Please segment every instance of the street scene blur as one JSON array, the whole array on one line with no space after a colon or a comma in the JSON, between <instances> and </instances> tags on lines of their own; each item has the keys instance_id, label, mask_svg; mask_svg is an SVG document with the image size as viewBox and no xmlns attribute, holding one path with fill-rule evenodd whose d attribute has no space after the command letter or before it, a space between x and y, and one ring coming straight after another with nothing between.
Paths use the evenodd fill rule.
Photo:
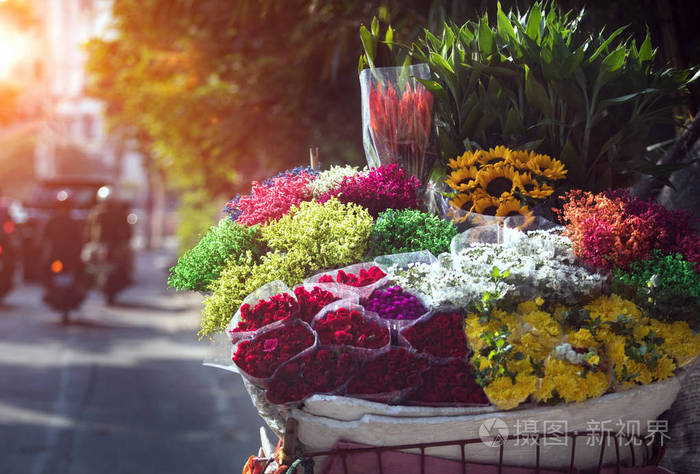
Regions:
<instances>
[{"instance_id":1,"label":"street scene blur","mask_svg":"<svg viewBox=\"0 0 700 474\"><path fill-rule=\"evenodd\" d=\"M480 442L504 444L515 431L508 412L546 409L581 420L637 408L637 423L664 421L672 437L667 447L644 457L645 469L661 459L681 473L700 467L698 388L700 281L700 120L700 3L690 0L555 0L550 2L467 0L0 0L0 474L280 473L306 462L305 472L340 472L348 450L382 446L403 470L409 453L431 448L459 449L464 470L467 418L488 413ZM291 414L316 395L322 399L306 413L306 445ZM410 423L452 422L453 415L466 423L425 434ZM506 252L504 229L538 236ZM579 472L596 472L615 450L592 454ZM449 467L417 472L458 472L455 452L428 465ZM513 472L541 472L538 431L536 463L512 461ZM480 245L511 267L469 253ZM503 469L503 450L475 462L498 462ZM431 332L439 316L450 324Z\"/></svg>"}]
</instances>

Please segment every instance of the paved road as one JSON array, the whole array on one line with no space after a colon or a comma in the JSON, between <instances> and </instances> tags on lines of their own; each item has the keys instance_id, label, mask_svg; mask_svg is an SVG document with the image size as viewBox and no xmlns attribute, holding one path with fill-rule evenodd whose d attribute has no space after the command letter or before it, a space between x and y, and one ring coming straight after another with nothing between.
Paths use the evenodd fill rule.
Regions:
<instances>
[{"instance_id":1,"label":"paved road","mask_svg":"<svg viewBox=\"0 0 700 474\"><path fill-rule=\"evenodd\" d=\"M15 474L208 473L239 473L245 460L259 445L257 431L262 422L252 405L237 375L200 365L206 353L206 346L196 338L201 298L191 294L176 294L165 289L164 282L171 256L164 252L143 254L138 259L136 285L119 296L117 307L106 308L97 294L92 296L75 316L76 323L66 327L59 324L59 317L41 304L41 288L30 286L18 287L0 307L0 474Z\"/></svg>"}]
</instances>

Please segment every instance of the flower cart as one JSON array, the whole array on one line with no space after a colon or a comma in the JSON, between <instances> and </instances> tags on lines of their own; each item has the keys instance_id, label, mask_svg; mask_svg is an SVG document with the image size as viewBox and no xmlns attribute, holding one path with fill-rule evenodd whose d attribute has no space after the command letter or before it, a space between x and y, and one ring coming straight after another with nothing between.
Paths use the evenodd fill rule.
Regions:
<instances>
[{"instance_id":1,"label":"flower cart","mask_svg":"<svg viewBox=\"0 0 700 474\"><path fill-rule=\"evenodd\" d=\"M251 457L243 472L369 473L560 472L655 472L669 434L662 414L672 406L685 372L700 354L700 336L696 333L700 308L700 240L687 214L635 198L623 189L604 189L624 174L607 166L624 161L617 141L627 138L627 119L598 127L605 120L588 111L586 127L565 127L567 104L561 105L537 82L542 65L522 64L527 54L487 54L486 47L511 48L522 34L531 38L523 47L545 49L552 44L541 35L560 35L555 43L567 49L577 24L538 3L525 15L550 25L542 31L499 10L498 28L489 27L486 17L476 26L468 23L456 34L446 25L442 38L432 37L410 54L424 58L427 64L387 70L373 67L362 72L364 144L369 167L335 166L321 171L317 166L294 168L253 186L226 204L226 216L171 268L170 286L205 293L200 336L213 339L210 365L239 373L261 417L280 439L276 448L263 429L261 454ZM592 102L615 77L611 64L638 61L623 72L655 81L650 45L620 55L627 42L610 51L612 38L591 40L590 51L596 51L578 71L575 84L588 99L588 84L595 84ZM502 123L487 114L498 98L519 97L501 89L494 75L484 88L480 70L518 80L528 110L509 109ZM676 93L688 84L687 74L674 75L673 93L659 85L607 101L605 107L628 103L640 95ZM378 27L362 33L367 51L376 49ZM455 110L471 114L454 124ZM541 116L553 110L563 110L564 117ZM601 77L586 77L601 66ZM519 137L520 148L505 146ZM519 136L536 129L537 137Z\"/></svg>"}]
</instances>

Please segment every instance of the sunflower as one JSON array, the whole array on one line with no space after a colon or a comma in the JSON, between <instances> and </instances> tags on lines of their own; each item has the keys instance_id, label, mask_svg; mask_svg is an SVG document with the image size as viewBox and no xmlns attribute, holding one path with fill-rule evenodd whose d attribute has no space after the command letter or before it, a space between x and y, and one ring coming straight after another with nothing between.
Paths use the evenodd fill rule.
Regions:
<instances>
[{"instance_id":1,"label":"sunflower","mask_svg":"<svg viewBox=\"0 0 700 474\"><path fill-rule=\"evenodd\" d=\"M504 194L509 195L516 189L516 185L518 174L512 166L488 166L481 169L477 179L480 186L491 196L499 199Z\"/></svg>"},{"instance_id":2,"label":"sunflower","mask_svg":"<svg viewBox=\"0 0 700 474\"><path fill-rule=\"evenodd\" d=\"M517 216L521 215L527 218L532 216L532 211L526 206L522 206L519 200L514 198L506 198L508 199L502 200L497 210L495 215L505 217Z\"/></svg>"},{"instance_id":3,"label":"sunflower","mask_svg":"<svg viewBox=\"0 0 700 474\"><path fill-rule=\"evenodd\" d=\"M471 212L472 206L473 208L474 202L471 193L460 193L454 198L450 201L450 205L454 207L467 212Z\"/></svg>"},{"instance_id":4,"label":"sunflower","mask_svg":"<svg viewBox=\"0 0 700 474\"><path fill-rule=\"evenodd\" d=\"M494 216L499 206L499 199L492 196L487 195L476 199L473 208L473 212L485 215Z\"/></svg>"},{"instance_id":5,"label":"sunflower","mask_svg":"<svg viewBox=\"0 0 700 474\"><path fill-rule=\"evenodd\" d=\"M533 151L523 150L515 150L510 154L510 158L507 162L512 165L516 168L520 170L524 170L528 169L527 163L532 157L536 155Z\"/></svg>"},{"instance_id":6,"label":"sunflower","mask_svg":"<svg viewBox=\"0 0 700 474\"><path fill-rule=\"evenodd\" d=\"M468 191L474 188L477 184L476 179L478 175L478 169L474 166L468 167L458 168L450 174L446 182L452 189L462 192Z\"/></svg>"},{"instance_id":7,"label":"sunflower","mask_svg":"<svg viewBox=\"0 0 700 474\"><path fill-rule=\"evenodd\" d=\"M545 183L541 184L536 180L534 179L530 173L519 173L518 178L515 184L521 190L523 194L534 199L543 199L549 196L553 193L553 188Z\"/></svg>"},{"instance_id":8,"label":"sunflower","mask_svg":"<svg viewBox=\"0 0 700 474\"><path fill-rule=\"evenodd\" d=\"M494 165L499 166L506 163L511 161L512 150L509 149L503 146L498 146L494 148L491 148L487 151L483 151L478 158L479 163L483 166L484 165Z\"/></svg>"},{"instance_id":9,"label":"sunflower","mask_svg":"<svg viewBox=\"0 0 700 474\"><path fill-rule=\"evenodd\" d=\"M534 154L527 163L528 168L537 175L544 176L549 179L556 180L565 179L567 171L562 163L558 160L554 159L547 155L539 154Z\"/></svg>"},{"instance_id":10,"label":"sunflower","mask_svg":"<svg viewBox=\"0 0 700 474\"><path fill-rule=\"evenodd\" d=\"M481 150L476 150L474 151L467 151L463 154L455 158L449 160L447 164L449 168L456 169L474 166L478 162L479 156L484 152Z\"/></svg>"}]
</instances>

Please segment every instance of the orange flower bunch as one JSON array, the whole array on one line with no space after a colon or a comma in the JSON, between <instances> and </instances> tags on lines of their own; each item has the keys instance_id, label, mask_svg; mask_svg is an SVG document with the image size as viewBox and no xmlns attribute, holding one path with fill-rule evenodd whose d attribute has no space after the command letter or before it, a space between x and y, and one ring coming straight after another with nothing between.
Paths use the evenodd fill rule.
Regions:
<instances>
[{"instance_id":1,"label":"orange flower bunch","mask_svg":"<svg viewBox=\"0 0 700 474\"><path fill-rule=\"evenodd\" d=\"M551 195L554 190L551 183L565 178L567 171L561 162L546 155L524 150L512 150L503 146L498 146L487 150L467 151L462 155L449 161L448 165L452 170L445 182L458 193L450 202L452 206L468 213L473 213L504 217L519 215L529 217L533 214L528 206Z\"/></svg>"}]
</instances>

